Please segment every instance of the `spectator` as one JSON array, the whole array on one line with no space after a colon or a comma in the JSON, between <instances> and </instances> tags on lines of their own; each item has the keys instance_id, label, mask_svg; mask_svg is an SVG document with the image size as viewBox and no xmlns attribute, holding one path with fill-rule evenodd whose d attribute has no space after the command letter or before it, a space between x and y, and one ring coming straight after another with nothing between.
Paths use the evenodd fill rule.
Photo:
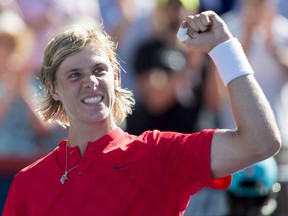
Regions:
<instances>
[{"instance_id":1,"label":"spectator","mask_svg":"<svg viewBox=\"0 0 288 216\"><path fill-rule=\"evenodd\" d=\"M33 101L36 90L36 81L29 60L33 47L34 39L33 34L25 24L19 15L13 9L3 9L0 13L0 192L0 211L2 211L8 190L15 174L22 168L49 151L56 146L55 139L58 139L64 135L64 130L56 130L52 125L42 122L35 111L35 101Z\"/></svg>"},{"instance_id":2,"label":"spectator","mask_svg":"<svg viewBox=\"0 0 288 216\"><path fill-rule=\"evenodd\" d=\"M238 37L242 44L249 60L255 72L255 76L267 97L275 114L277 123L279 127L283 143L283 147L280 152L276 157L277 162L279 166L279 176L287 172L285 165L288 164L287 158L288 140L288 106L287 102L288 94L287 90L288 82L288 75L287 58L285 61L285 56L287 56L288 44L288 35L286 29L288 29L288 19L277 12L277 1L273 0L257 0L253 1L245 0L240 0L240 10L230 12L222 16L233 33ZM220 114L221 126L233 125L232 115L228 103L228 96L227 100ZM284 212L288 210L286 204L288 200L281 200L282 192L279 195L279 209L287 209ZM282 182L282 188L287 187L288 178Z\"/></svg>"},{"instance_id":3,"label":"spectator","mask_svg":"<svg viewBox=\"0 0 288 216\"><path fill-rule=\"evenodd\" d=\"M98 2L97 0L84 0L80 1L74 0L30 0L29 1L23 0L14 0L18 5L21 12L21 16L26 24L31 30L35 35L35 44L32 55L32 59L31 63L33 67L34 73L38 73L40 69L43 54L45 47L52 36L61 30L67 25L69 25L72 23L76 23L80 20L88 18L89 19L93 18L96 22L100 22L100 14Z\"/></svg>"},{"instance_id":4,"label":"spectator","mask_svg":"<svg viewBox=\"0 0 288 216\"><path fill-rule=\"evenodd\" d=\"M275 211L277 207L277 203L276 199L280 189L279 183L277 182L278 176L278 169L276 160L272 157L265 160L250 166L244 169L237 173L233 174L232 178L232 182L228 190L229 210L229 216L269 216L274 215Z\"/></svg>"}]
</instances>

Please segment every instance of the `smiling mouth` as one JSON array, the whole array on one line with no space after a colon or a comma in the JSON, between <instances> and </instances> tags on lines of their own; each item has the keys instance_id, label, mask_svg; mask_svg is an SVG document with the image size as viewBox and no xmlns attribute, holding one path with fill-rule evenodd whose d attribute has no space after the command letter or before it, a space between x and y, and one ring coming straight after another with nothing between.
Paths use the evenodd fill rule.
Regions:
<instances>
[{"instance_id":1,"label":"smiling mouth","mask_svg":"<svg viewBox=\"0 0 288 216\"><path fill-rule=\"evenodd\" d=\"M82 101L86 104L96 104L102 101L103 100L103 96L98 96L96 97L92 97L84 98Z\"/></svg>"}]
</instances>

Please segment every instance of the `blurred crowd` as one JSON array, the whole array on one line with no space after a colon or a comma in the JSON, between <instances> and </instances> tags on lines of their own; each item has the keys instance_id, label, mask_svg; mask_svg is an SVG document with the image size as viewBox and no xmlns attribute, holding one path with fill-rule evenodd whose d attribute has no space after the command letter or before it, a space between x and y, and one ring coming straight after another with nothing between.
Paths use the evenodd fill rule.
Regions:
<instances>
[{"instance_id":1,"label":"blurred crowd","mask_svg":"<svg viewBox=\"0 0 288 216\"><path fill-rule=\"evenodd\" d=\"M229 191L216 191L205 189L191 198L185 215L210 216L247 215L288 215L288 52L288 1L284 0L149 0L142 1L132 0L0 0L0 211L1 213L12 178L20 169L31 163L57 146L59 141L66 138L67 130L58 125L42 122L37 112L37 101L41 99L41 88L37 77L41 64L44 49L51 37L68 26L80 24L89 26L102 25L105 29L118 43L117 53L121 63L122 75L122 86L133 90L136 100L135 112L119 126L130 133L139 134L146 130L156 129L189 133L201 130L205 128L235 127L232 117L227 93L212 62L207 55L197 50L189 50L177 40L176 35L181 22L188 14L195 14L205 10L213 10L221 15L234 35L239 39L255 72L255 76L259 82L271 105L281 132L283 147L277 156L233 175L234 180Z\"/></svg>"}]
</instances>

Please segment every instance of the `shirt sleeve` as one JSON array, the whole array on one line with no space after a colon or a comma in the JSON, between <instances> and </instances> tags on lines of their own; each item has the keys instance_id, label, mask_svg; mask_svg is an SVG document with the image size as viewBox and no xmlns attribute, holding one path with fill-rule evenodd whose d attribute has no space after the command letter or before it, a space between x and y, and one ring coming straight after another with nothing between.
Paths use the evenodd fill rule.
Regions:
<instances>
[{"instance_id":1,"label":"shirt sleeve","mask_svg":"<svg viewBox=\"0 0 288 216\"><path fill-rule=\"evenodd\" d=\"M211 144L214 130L204 130L200 132L189 134L185 134L170 132L159 132L154 131L154 137L156 140L156 150L169 176L172 180L177 188L184 193L193 194L205 187L208 187L214 189L225 189L231 184L231 176L217 179L213 179L211 169Z\"/></svg>"},{"instance_id":2,"label":"shirt sleeve","mask_svg":"<svg viewBox=\"0 0 288 216\"><path fill-rule=\"evenodd\" d=\"M21 187L22 189L25 187L20 186L20 182L17 175L16 175L13 182L12 183L9 190L4 208L2 216L28 216L25 206L24 196L26 192L25 191L21 191Z\"/></svg>"}]
</instances>

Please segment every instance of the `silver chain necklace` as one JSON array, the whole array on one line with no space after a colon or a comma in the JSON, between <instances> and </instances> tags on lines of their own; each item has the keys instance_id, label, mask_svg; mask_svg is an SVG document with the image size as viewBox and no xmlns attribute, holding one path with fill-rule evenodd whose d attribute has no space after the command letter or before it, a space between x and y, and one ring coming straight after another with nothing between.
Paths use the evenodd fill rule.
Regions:
<instances>
[{"instance_id":1,"label":"silver chain necklace","mask_svg":"<svg viewBox=\"0 0 288 216\"><path fill-rule=\"evenodd\" d=\"M79 166L80 165L77 165L68 170L68 143L67 141L66 148L66 158L65 167L65 171L61 178L60 177L60 181L63 185L68 179L68 174L73 170Z\"/></svg>"}]
</instances>

